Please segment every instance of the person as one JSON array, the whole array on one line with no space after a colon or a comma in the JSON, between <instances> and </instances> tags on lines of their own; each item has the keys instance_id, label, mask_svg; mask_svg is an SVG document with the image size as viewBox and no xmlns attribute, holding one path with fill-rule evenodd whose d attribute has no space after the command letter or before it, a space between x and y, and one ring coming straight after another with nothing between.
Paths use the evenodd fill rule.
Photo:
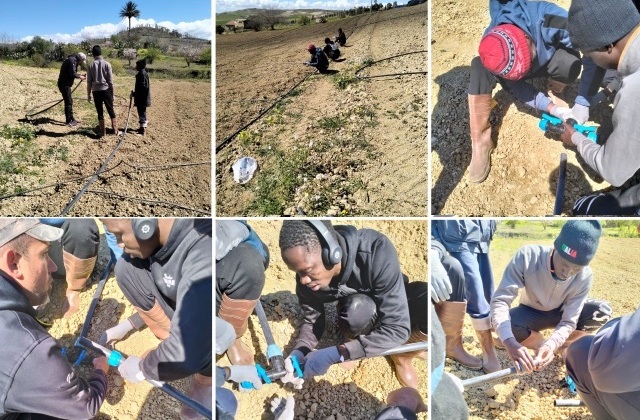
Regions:
<instances>
[{"instance_id":1,"label":"person","mask_svg":"<svg viewBox=\"0 0 640 420\"><path fill-rule=\"evenodd\" d=\"M232 365L246 365L254 363L254 354L241 340L248 327L248 320L260 297L265 281L265 271L268 266L269 258L268 248L262 242L253 230L245 222L230 220L216 221L216 315L232 325L236 334L236 339L225 351Z\"/></svg>"},{"instance_id":2,"label":"person","mask_svg":"<svg viewBox=\"0 0 640 420\"><path fill-rule=\"evenodd\" d=\"M329 58L334 61L339 58L341 53L340 52L339 47L337 43L331 41L330 38L325 38L325 47L324 45L323 51L326 55Z\"/></svg>"},{"instance_id":3,"label":"person","mask_svg":"<svg viewBox=\"0 0 640 420\"><path fill-rule=\"evenodd\" d=\"M45 224L61 228L64 232L61 241L54 241L51 245L50 256L58 268L53 274L53 279L65 279L67 284L66 297L64 305L64 318L68 318L78 311L80 303L80 294L92 273L95 267L100 243L100 234L97 224L94 219L86 218L44 218L40 220Z\"/></svg>"},{"instance_id":4,"label":"person","mask_svg":"<svg viewBox=\"0 0 640 420\"><path fill-rule=\"evenodd\" d=\"M467 300L466 305L466 312L471 318L471 322L482 350L482 368L485 373L495 372L501 368L492 340L489 302L493 294L494 285L493 274L489 257L490 244L497 227L495 220L482 220L460 219L458 220L442 220L432 221L432 239L442 244L448 253L460 263L464 274L464 295ZM436 307L447 336L451 337L450 347L455 344L456 351L449 354L459 362L464 361L465 366L476 368L477 362L465 355L458 346L457 333L461 334L465 311L464 299L458 294L455 301Z\"/></svg>"},{"instance_id":5,"label":"person","mask_svg":"<svg viewBox=\"0 0 640 420\"><path fill-rule=\"evenodd\" d=\"M517 370L530 372L548 365L554 359L554 351L563 352L569 344L601 326L609 319L612 312L610 305L604 301L587 298L591 288L593 275L589 264L596 254L602 230L600 223L596 220L570 220L564 224L552 247L540 245L523 245L516 253L506 268L501 282L491 301L491 319L500 340ZM509 308L521 289L519 307ZM554 332L545 340L540 331L552 328ZM533 358L527 349L532 349L535 353Z\"/></svg>"},{"instance_id":6,"label":"person","mask_svg":"<svg viewBox=\"0 0 640 420\"><path fill-rule=\"evenodd\" d=\"M136 75L135 90L131 92L131 96L134 100L135 105L139 116L139 126L138 133L144 135L147 127L147 123L146 108L151 105L150 85L148 72L146 70L146 59L141 59L136 62L136 68L137 72Z\"/></svg>"},{"instance_id":7,"label":"person","mask_svg":"<svg viewBox=\"0 0 640 420\"><path fill-rule=\"evenodd\" d=\"M637 349L640 342L640 308L634 313L610 320L596 334L581 338L568 347L565 360L567 372L575 384L580 397L596 419L629 420L640 418L640 364L637 360Z\"/></svg>"},{"instance_id":8,"label":"person","mask_svg":"<svg viewBox=\"0 0 640 420\"><path fill-rule=\"evenodd\" d=\"M341 46L345 46L346 44L346 36L341 27L338 30L338 35L336 36L336 40L339 44Z\"/></svg>"},{"instance_id":9,"label":"person","mask_svg":"<svg viewBox=\"0 0 640 420\"><path fill-rule=\"evenodd\" d=\"M48 253L51 243L59 240L63 234L62 229L46 225L36 218L1 218L0 223L0 341L2 345L2 356L0 360L0 387L2 394L0 401L0 419L24 419L92 418L97 415L106 396L108 387L107 374L109 366L105 357L93 358L94 370L88 380L78 375L63 353L63 349L37 320L34 306L46 303L49 299L52 281L51 275L57 268Z\"/></svg>"},{"instance_id":10,"label":"person","mask_svg":"<svg viewBox=\"0 0 640 420\"><path fill-rule=\"evenodd\" d=\"M125 255L116 262L115 274L118 285L129 302L134 306L136 313L117 325L106 330L99 340L101 344L112 346L133 330L139 330L146 325L161 342L156 348L151 350L142 358L131 354L118 368L122 377L133 384L146 379L168 381L192 377L192 385L189 396L208 408L212 407L212 346L212 262L211 219L140 218L136 219L111 219L100 219L107 229L116 236L119 246L124 249ZM181 413L182 418L199 418L193 410L184 406Z\"/></svg>"},{"instance_id":11,"label":"person","mask_svg":"<svg viewBox=\"0 0 640 420\"><path fill-rule=\"evenodd\" d=\"M296 273L296 293L301 307L304 320L287 361L294 357L304 366L304 380L325 374L332 364L374 356L405 343L426 341L428 324L426 303L428 294L427 282L408 282L400 269L400 263L394 246L386 236L372 229L357 229L352 226L333 226L329 221L309 220L284 220L280 231L279 242L282 258L289 269ZM337 301L338 327L344 338L344 343L314 351L325 329L325 313L324 304ZM402 385L418 388L418 377L411 361L416 357L426 357L425 352L412 352L392 356L398 379Z\"/></svg>"},{"instance_id":12,"label":"person","mask_svg":"<svg viewBox=\"0 0 640 420\"><path fill-rule=\"evenodd\" d=\"M116 116L113 105L114 97L114 88L111 64L102 57L102 51L100 45L95 45L92 49L92 53L94 60L89 67L87 74L87 96L89 103L93 94L95 107L97 112L100 130L100 137L106 137L106 127L104 119L104 113L103 104L107 111L110 117L114 134L118 134Z\"/></svg>"},{"instance_id":13,"label":"person","mask_svg":"<svg viewBox=\"0 0 640 420\"><path fill-rule=\"evenodd\" d=\"M323 74L328 72L329 62L327 56L321 48L316 48L314 44L310 44L307 48L307 50L311 55L310 61L304 62L305 65L315 67L319 72Z\"/></svg>"},{"instance_id":14,"label":"person","mask_svg":"<svg viewBox=\"0 0 640 420\"><path fill-rule=\"evenodd\" d=\"M79 123L75 118L73 114L73 101L71 89L76 78L85 81L86 75L78 74L78 65L83 65L86 61L86 54L79 52L69 56L63 61L60 71L57 84L58 88L62 95L64 103L65 117L65 122L68 127L75 127Z\"/></svg>"},{"instance_id":15,"label":"person","mask_svg":"<svg viewBox=\"0 0 640 420\"><path fill-rule=\"evenodd\" d=\"M640 135L640 120L636 104L636 99L640 93L640 83L635 81L640 71L638 60L640 53L640 38L638 30L640 26L640 14L631 0L625 0L612 5L590 1L579 0L572 2L569 12L569 27L572 43L601 67L617 70L624 80L615 97L612 120L614 129L607 138L594 143L566 124L562 139L565 144L576 147L578 153L589 167L596 171L602 178L615 187L622 187L640 168L639 150L633 140ZM577 202L574 209L575 214L595 214L618 215L633 214L640 205L637 189L628 193L624 188L600 196L595 200L588 200L592 208Z\"/></svg>"},{"instance_id":16,"label":"person","mask_svg":"<svg viewBox=\"0 0 640 420\"><path fill-rule=\"evenodd\" d=\"M567 11L552 3L541 1L516 0L512 1L489 0L491 21L478 47L479 56L471 61L471 75L468 94L470 134L472 143L472 155L468 170L469 181L479 184L486 179L490 171L490 156L494 147L491 137L491 125L489 120L492 100L491 94L497 82L520 102L532 109L552 114L557 117L584 120L588 119L590 100L596 93L604 71L588 58L582 64L579 53L572 46L567 29ZM574 108L568 108L555 105L549 97L524 80L547 76L552 91L560 92L580 74L582 68L582 75Z\"/></svg>"}]
</instances>

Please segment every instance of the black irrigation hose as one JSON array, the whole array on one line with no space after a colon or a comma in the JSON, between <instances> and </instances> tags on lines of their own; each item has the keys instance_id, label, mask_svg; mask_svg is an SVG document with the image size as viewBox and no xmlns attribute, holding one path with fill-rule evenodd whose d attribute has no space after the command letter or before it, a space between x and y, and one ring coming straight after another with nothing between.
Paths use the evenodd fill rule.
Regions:
<instances>
[{"instance_id":1,"label":"black irrigation hose","mask_svg":"<svg viewBox=\"0 0 640 420\"><path fill-rule=\"evenodd\" d=\"M309 77L316 72L311 72L298 82L288 91L284 94L279 97L267 108L259 114L253 119L224 140L218 145L216 147L216 154L230 142L234 138L241 132L263 117L267 113L273 108L283 99L287 96L300 85Z\"/></svg>"},{"instance_id":2,"label":"black irrigation hose","mask_svg":"<svg viewBox=\"0 0 640 420\"><path fill-rule=\"evenodd\" d=\"M29 119L29 118L42 113L54 107L60 103L65 99L61 99L56 101L52 105L42 110L36 111L38 112L32 112L35 110L50 103L54 102L55 101L51 101L47 103L39 105L27 111L25 115L25 119ZM80 80L76 86L75 86L71 92L72 95L78 87L82 84L83 80Z\"/></svg>"},{"instance_id":3,"label":"black irrigation hose","mask_svg":"<svg viewBox=\"0 0 640 420\"><path fill-rule=\"evenodd\" d=\"M121 199L125 199L133 201L137 201L145 203L154 205L154 204L186 210L196 212L210 216L212 212L188 207L177 204L164 201L160 200L152 200L141 198L121 195L119 194L101 190L93 190L89 189L85 191L87 192L102 195L115 197Z\"/></svg>"},{"instance_id":4,"label":"black irrigation hose","mask_svg":"<svg viewBox=\"0 0 640 420\"><path fill-rule=\"evenodd\" d=\"M366 79L378 77L395 76L401 75L418 74L427 74L429 71L410 72L390 74L379 75L367 76L358 76L359 72L377 63L388 60L408 55L425 53L429 52L426 50L421 50L419 51L415 51L403 53L388 57L368 63L365 65L357 69L354 74L358 79Z\"/></svg>"}]
</instances>

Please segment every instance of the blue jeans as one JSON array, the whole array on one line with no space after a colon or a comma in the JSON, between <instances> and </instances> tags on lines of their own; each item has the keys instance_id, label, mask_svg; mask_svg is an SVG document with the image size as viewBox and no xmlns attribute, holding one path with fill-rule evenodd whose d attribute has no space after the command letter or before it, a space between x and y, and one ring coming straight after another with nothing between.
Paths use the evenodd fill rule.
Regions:
<instances>
[{"instance_id":1,"label":"blue jeans","mask_svg":"<svg viewBox=\"0 0 640 420\"><path fill-rule=\"evenodd\" d=\"M490 307L489 303L493 294L494 288L493 276L488 253L454 252L449 253L460 262L464 271L467 305L467 313L473 318L480 319L489 317L490 313Z\"/></svg>"},{"instance_id":2,"label":"blue jeans","mask_svg":"<svg viewBox=\"0 0 640 420\"><path fill-rule=\"evenodd\" d=\"M235 417L237 410L238 406L238 402L233 392L228 389L221 387L216 387L216 418L221 419L231 419Z\"/></svg>"}]
</instances>

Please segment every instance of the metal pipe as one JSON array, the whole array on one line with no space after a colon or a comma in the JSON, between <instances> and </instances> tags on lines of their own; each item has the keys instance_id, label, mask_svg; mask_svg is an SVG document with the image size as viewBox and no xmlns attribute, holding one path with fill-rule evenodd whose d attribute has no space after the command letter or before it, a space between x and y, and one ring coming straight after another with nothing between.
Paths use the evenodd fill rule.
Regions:
<instances>
[{"instance_id":1,"label":"metal pipe","mask_svg":"<svg viewBox=\"0 0 640 420\"><path fill-rule=\"evenodd\" d=\"M399 346L388 350L375 356L370 357L386 356L398 354L417 351L428 350L428 341L423 341L425 342L421 342L405 344Z\"/></svg>"},{"instance_id":2,"label":"metal pipe","mask_svg":"<svg viewBox=\"0 0 640 420\"><path fill-rule=\"evenodd\" d=\"M488 374L482 375L467 379L461 381L464 388L468 388L469 386L473 386L498 379L515 375L518 373L516 367L512 366L513 367L508 368ZM535 363L536 367L539 363Z\"/></svg>"},{"instance_id":3,"label":"metal pipe","mask_svg":"<svg viewBox=\"0 0 640 420\"><path fill-rule=\"evenodd\" d=\"M96 290L93 297L80 334L81 338L86 336L93 316L102 293L112 266L115 262L115 259L111 258L108 262L102 274Z\"/></svg>"},{"instance_id":4,"label":"metal pipe","mask_svg":"<svg viewBox=\"0 0 640 420\"><path fill-rule=\"evenodd\" d=\"M587 405L581 400L577 399L556 399L554 402L554 406L559 407L579 407Z\"/></svg>"}]
</instances>

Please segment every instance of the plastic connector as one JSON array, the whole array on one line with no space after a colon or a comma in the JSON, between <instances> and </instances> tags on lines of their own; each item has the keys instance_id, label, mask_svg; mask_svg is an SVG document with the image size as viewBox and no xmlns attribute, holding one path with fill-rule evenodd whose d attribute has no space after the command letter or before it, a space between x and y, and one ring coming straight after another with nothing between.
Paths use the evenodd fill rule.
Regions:
<instances>
[{"instance_id":1,"label":"plastic connector","mask_svg":"<svg viewBox=\"0 0 640 420\"><path fill-rule=\"evenodd\" d=\"M562 119L543 113L541 119L538 124L538 127L546 133L557 135L561 135L564 131L564 127ZM566 123L595 143L597 143L597 132L596 134L597 127L593 126L587 126L578 124L574 119L567 119Z\"/></svg>"}]
</instances>

